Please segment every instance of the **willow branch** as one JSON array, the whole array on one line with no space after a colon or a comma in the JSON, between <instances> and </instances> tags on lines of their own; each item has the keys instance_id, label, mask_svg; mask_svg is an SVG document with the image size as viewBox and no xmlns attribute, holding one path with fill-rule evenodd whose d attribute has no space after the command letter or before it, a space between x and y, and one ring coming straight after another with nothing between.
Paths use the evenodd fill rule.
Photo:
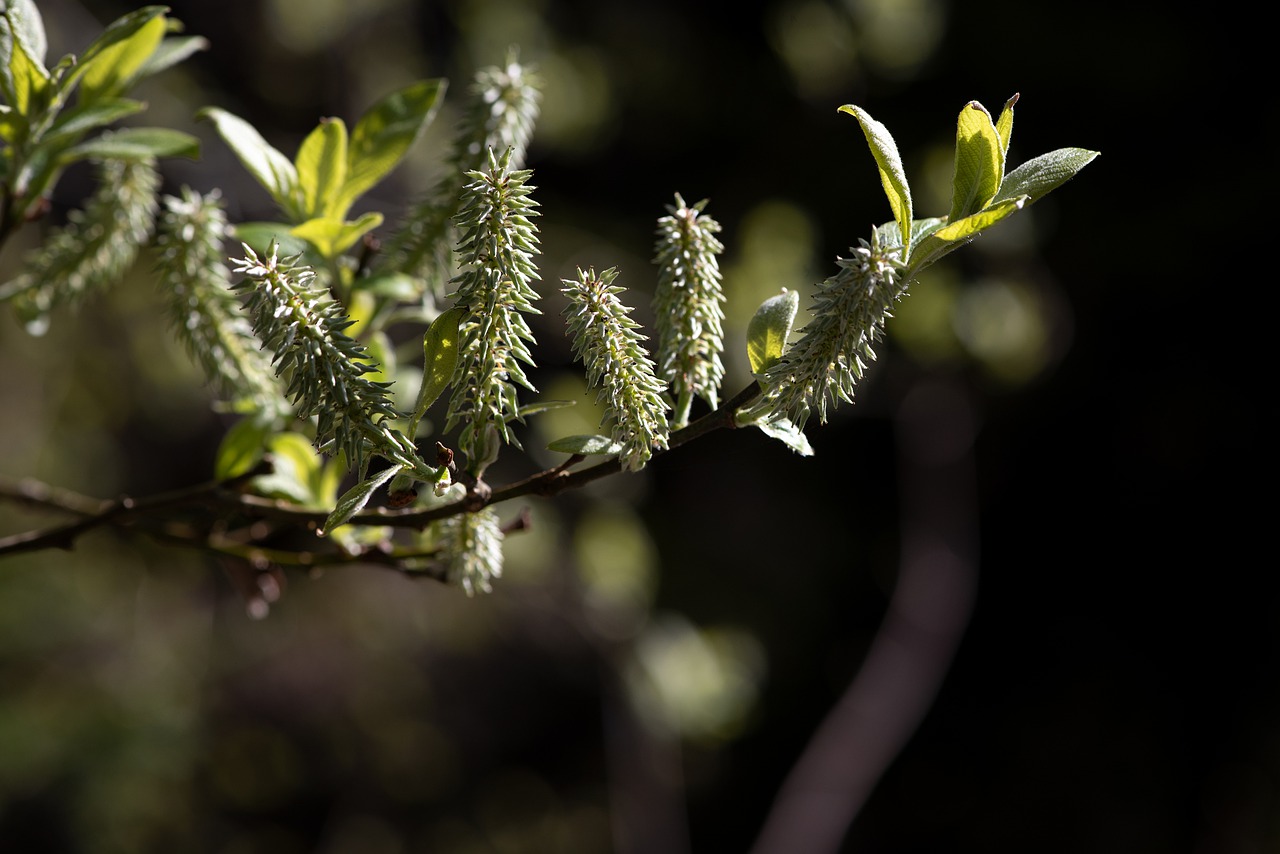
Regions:
<instances>
[{"instance_id":1,"label":"willow branch","mask_svg":"<svg viewBox=\"0 0 1280 854\"><path fill-rule=\"evenodd\" d=\"M0 557L53 548L70 549L83 533L105 526L124 527L145 518L160 517L177 510L200 507L240 512L249 516L313 528L322 527L329 513L240 492L239 487L267 470L269 463L231 479L216 481L139 499L124 496L113 501L102 501L29 480L13 483L0 479L0 499L59 510L81 516L80 520L50 528L33 530L0 538ZM550 497L620 472L622 464L614 457L582 469L570 470L573 459L492 491L473 491L456 502L424 510L391 510L379 508L358 513L346 524L421 529L431 522L528 495ZM148 532L159 541L251 559L256 555L276 564L310 566L326 563L382 562L396 565L399 561L427 555L370 552L344 556L344 552L269 552L259 547L205 536L187 536L171 532ZM735 428L735 412L761 394L759 385L754 381L726 403L670 436L667 452L721 428Z\"/></svg>"}]
</instances>

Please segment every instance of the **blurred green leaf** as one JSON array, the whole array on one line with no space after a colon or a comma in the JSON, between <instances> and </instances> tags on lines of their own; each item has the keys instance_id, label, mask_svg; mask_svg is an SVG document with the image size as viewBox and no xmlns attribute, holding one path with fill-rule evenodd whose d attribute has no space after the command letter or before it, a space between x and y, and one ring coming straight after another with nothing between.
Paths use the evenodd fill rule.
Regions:
<instances>
[{"instance_id":1,"label":"blurred green leaf","mask_svg":"<svg viewBox=\"0 0 1280 854\"><path fill-rule=\"evenodd\" d=\"M316 487L321 478L322 459L310 441L300 434L289 432L268 437L267 448L274 469L272 473L254 479L254 487L263 494L287 499L306 507L325 508L324 496L318 495Z\"/></svg>"},{"instance_id":2,"label":"blurred green leaf","mask_svg":"<svg viewBox=\"0 0 1280 854\"><path fill-rule=\"evenodd\" d=\"M383 217L382 213L368 212L355 221L345 221L324 217L314 218L292 228L290 233L311 243L324 258L332 259L343 253L366 233L381 224Z\"/></svg>"},{"instance_id":3,"label":"blurred green leaf","mask_svg":"<svg viewBox=\"0 0 1280 854\"><path fill-rule=\"evenodd\" d=\"M586 456L591 455L602 455L619 453L622 449L622 444L612 441L610 437L599 435L575 435L554 440L547 445L548 450L563 453Z\"/></svg>"},{"instance_id":4,"label":"blurred green leaf","mask_svg":"<svg viewBox=\"0 0 1280 854\"><path fill-rule=\"evenodd\" d=\"M259 254L269 254L269 247L273 241L277 244L279 257L291 257L305 252L308 247L306 241L292 234L290 224L275 222L246 222L234 225L232 230L237 240L247 244Z\"/></svg>"},{"instance_id":5,"label":"blurred green leaf","mask_svg":"<svg viewBox=\"0 0 1280 854\"><path fill-rule=\"evenodd\" d=\"M140 70L158 47L166 32L165 8L156 6L143 9L119 19L105 30L86 51L77 69L80 79L80 104L91 104L103 99L117 97L126 90ZM75 73L67 80L68 86L74 79Z\"/></svg>"},{"instance_id":6,"label":"blurred green leaf","mask_svg":"<svg viewBox=\"0 0 1280 854\"><path fill-rule=\"evenodd\" d=\"M15 46L20 45L27 59L43 71L47 50L47 40L42 17L36 4L31 0L7 0L4 5L3 16L0 20L0 85L4 85L4 92L11 103L13 94L12 59Z\"/></svg>"},{"instance_id":7,"label":"blurred green leaf","mask_svg":"<svg viewBox=\"0 0 1280 854\"><path fill-rule=\"evenodd\" d=\"M244 418L231 427L223 438L216 454L214 468L214 480L223 481L242 475L252 469L265 455L269 426L252 418Z\"/></svg>"},{"instance_id":8,"label":"blurred green leaf","mask_svg":"<svg viewBox=\"0 0 1280 854\"><path fill-rule=\"evenodd\" d=\"M209 40L199 36L188 36L164 39L139 70L136 77L140 79L156 74L185 60L196 52L209 49L210 45Z\"/></svg>"},{"instance_id":9,"label":"blurred green leaf","mask_svg":"<svg viewBox=\"0 0 1280 854\"><path fill-rule=\"evenodd\" d=\"M79 144L65 151L58 160L63 165L87 159L135 161L177 156L193 159L199 158L199 140L190 134L166 128L127 128L117 131L107 132Z\"/></svg>"},{"instance_id":10,"label":"blurred green leaf","mask_svg":"<svg viewBox=\"0 0 1280 854\"><path fill-rule=\"evenodd\" d=\"M229 112L215 107L206 107L198 113L198 117L212 121L218 133L250 173L268 192L288 217L301 219L298 208L299 179L294 164L284 155L268 143L251 124Z\"/></svg>"},{"instance_id":11,"label":"blurred green leaf","mask_svg":"<svg viewBox=\"0 0 1280 854\"><path fill-rule=\"evenodd\" d=\"M334 206L333 215L343 216L355 200L393 170L434 117L446 88L446 81L442 79L420 81L386 96L362 116L353 129L347 154L348 162L346 181Z\"/></svg>"},{"instance_id":12,"label":"blurred green leaf","mask_svg":"<svg viewBox=\"0 0 1280 854\"><path fill-rule=\"evenodd\" d=\"M87 106L81 106L62 113L42 138L43 143L60 142L70 140L88 131L111 123L120 119L137 113L145 109L145 103L133 99L113 98L103 100Z\"/></svg>"}]
</instances>

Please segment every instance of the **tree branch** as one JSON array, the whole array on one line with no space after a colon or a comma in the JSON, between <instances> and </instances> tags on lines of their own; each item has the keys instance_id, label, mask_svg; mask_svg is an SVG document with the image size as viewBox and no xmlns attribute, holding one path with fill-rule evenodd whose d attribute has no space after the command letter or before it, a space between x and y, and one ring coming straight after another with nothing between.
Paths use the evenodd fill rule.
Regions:
<instances>
[{"instance_id":1,"label":"tree branch","mask_svg":"<svg viewBox=\"0 0 1280 854\"><path fill-rule=\"evenodd\" d=\"M27 479L16 483L0 478L0 498L23 504L58 510L83 517L79 520L51 528L33 530L0 538L0 557L51 548L70 549L80 535L102 526L125 527L143 519L163 518L171 512L195 507L241 513L258 520L265 519L318 530L325 522L329 513L241 492L240 488L254 477L268 472L270 463L265 462L254 469L229 480L211 482L153 496L136 499L124 496L113 501L102 501ZM575 459L486 493L474 491L454 503L423 510L390 510L383 507L364 511L351 518L347 524L422 530L428 523L527 495L550 497L622 471L616 456L583 469L569 470ZM367 551L357 556L338 550L327 552L273 550L216 538L212 534L186 535L171 531L146 531L158 541L240 557L254 562L256 556L278 564L312 566L322 563L382 563L397 567L405 560L430 556L423 554ZM721 428L734 428L736 411L759 396L760 386L754 381L730 400L669 437L669 451Z\"/></svg>"}]
</instances>

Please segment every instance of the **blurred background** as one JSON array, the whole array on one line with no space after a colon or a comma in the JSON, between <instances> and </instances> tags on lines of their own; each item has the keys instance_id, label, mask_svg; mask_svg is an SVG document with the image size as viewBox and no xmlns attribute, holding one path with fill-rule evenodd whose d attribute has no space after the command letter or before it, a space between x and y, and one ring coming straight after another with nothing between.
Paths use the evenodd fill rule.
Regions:
<instances>
[{"instance_id":1,"label":"blurred background","mask_svg":"<svg viewBox=\"0 0 1280 854\"><path fill-rule=\"evenodd\" d=\"M854 102L885 124L899 142L920 214L946 213L956 113L973 98L995 112L1018 91L1011 163L1069 145L1103 152L1073 181L928 272L900 308L857 402L807 431L817 455L805 459L753 429L718 434L577 493L502 507L504 519L529 506L534 527L508 539L506 575L487 598L369 567L293 574L266 619L252 619L218 561L102 530L72 551L8 558L0 567L0 850L20 852L683 852L757 851L940 852L1266 852L1280 849L1280 700L1276 680L1276 602L1255 585L1275 568L1261 537L1263 442L1261 391L1250 354L1262 313L1244 310L1216 213L1245 206L1266 172L1233 189L1220 144L1243 164L1260 163L1261 136L1217 128L1215 115L1238 121L1211 75L1234 61L1212 23L1096 0L1062 9L1002 0L779 0L723 4L673 2L231 0L171 3L172 13L212 48L146 85L146 122L187 129L205 141L200 162L165 162L166 189L222 187L233 222L269 217L269 201L194 111L215 104L246 118L286 153L325 115L353 121L378 96L422 77L449 77L448 102L408 162L365 201L394 219L435 182L470 76L515 45L546 83L542 114L528 157L541 208L543 294L535 382L547 398L580 396L553 293L576 266L619 267L637 318L648 326L655 221L678 192L723 224L730 395L747 382L742 333L758 302L785 286L807 293L889 211L858 124L836 108ZM198 372L170 336L143 267L130 282L30 339L8 310L0 315L0 471L100 496L141 495L207 480L226 419L212 412ZM41 2L54 56L78 51L131 4ZM563 411L531 422L526 447L595 426ZM72 171L54 197L54 221L81 202L90 176ZM0 503L0 536L52 520ZM28 228L0 256L3 280L39 235ZM514 479L556 459L537 451L503 472Z\"/></svg>"}]
</instances>

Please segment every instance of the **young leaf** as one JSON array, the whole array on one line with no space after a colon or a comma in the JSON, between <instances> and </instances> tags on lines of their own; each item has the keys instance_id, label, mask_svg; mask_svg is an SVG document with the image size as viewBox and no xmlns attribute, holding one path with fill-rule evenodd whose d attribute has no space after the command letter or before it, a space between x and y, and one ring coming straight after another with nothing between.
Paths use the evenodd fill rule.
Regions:
<instances>
[{"instance_id":1,"label":"young leaf","mask_svg":"<svg viewBox=\"0 0 1280 854\"><path fill-rule=\"evenodd\" d=\"M907 276L912 278L928 266L961 246L982 231L1021 209L1026 201L1026 196L991 204L983 211L933 230L918 242L912 253Z\"/></svg>"},{"instance_id":2,"label":"young leaf","mask_svg":"<svg viewBox=\"0 0 1280 854\"><path fill-rule=\"evenodd\" d=\"M78 62L62 82L63 90L68 91L83 76L91 70L98 74L107 75L111 73L107 66L112 65L113 55L105 55L110 49L134 37L141 29L158 16L163 16L167 10L165 6L157 6L144 7L120 17L107 26L88 46L80 56ZM91 100L82 93L81 103ZM101 70L95 70L100 63L104 66Z\"/></svg>"},{"instance_id":3,"label":"young leaf","mask_svg":"<svg viewBox=\"0 0 1280 854\"><path fill-rule=\"evenodd\" d=\"M146 106L143 102L130 99L114 98L103 100L91 105L79 107L63 112L41 139L43 144L60 143L73 139L86 132L142 111Z\"/></svg>"},{"instance_id":4,"label":"young leaf","mask_svg":"<svg viewBox=\"0 0 1280 854\"><path fill-rule=\"evenodd\" d=\"M1098 152L1077 148L1062 148L1037 157L1019 166L1007 175L994 201L999 202L1026 195L1033 202L1065 183L1098 156Z\"/></svg>"},{"instance_id":5,"label":"young leaf","mask_svg":"<svg viewBox=\"0 0 1280 854\"><path fill-rule=\"evenodd\" d=\"M305 240L290 233L293 226L284 223L268 222L244 222L232 226L232 233L236 240L249 246L259 253L266 253L273 242L277 244L278 251L283 258L299 255L307 251L308 246Z\"/></svg>"},{"instance_id":6,"label":"young leaf","mask_svg":"<svg viewBox=\"0 0 1280 854\"><path fill-rule=\"evenodd\" d=\"M996 129L1000 140L1002 153L1007 158L1013 128L1014 114L1014 105L1019 101L1020 93L1015 93L1005 104L999 118L996 123Z\"/></svg>"},{"instance_id":7,"label":"young leaf","mask_svg":"<svg viewBox=\"0 0 1280 854\"><path fill-rule=\"evenodd\" d=\"M90 104L104 98L117 97L128 87L144 64L158 47L166 31L166 20L161 13L164 7L152 7L151 12L132 33L100 48L81 65L80 103Z\"/></svg>"},{"instance_id":8,"label":"young leaf","mask_svg":"<svg viewBox=\"0 0 1280 854\"><path fill-rule=\"evenodd\" d=\"M623 448L622 444L602 435L575 435L561 438L548 443L547 449L556 452L585 456L592 455L610 455L619 453Z\"/></svg>"},{"instance_id":9,"label":"young leaf","mask_svg":"<svg viewBox=\"0 0 1280 854\"><path fill-rule=\"evenodd\" d=\"M323 258L332 259L343 253L365 234L382 223L384 217L379 212L368 212L355 221L345 222L341 220L325 217L314 218L292 228L289 234L306 240L312 244Z\"/></svg>"},{"instance_id":10,"label":"young leaf","mask_svg":"<svg viewBox=\"0 0 1280 854\"><path fill-rule=\"evenodd\" d=\"M269 429L269 425L257 419L245 418L233 425L224 436L216 454L214 468L214 480L222 481L236 477L249 471L264 456Z\"/></svg>"},{"instance_id":11,"label":"young leaf","mask_svg":"<svg viewBox=\"0 0 1280 854\"><path fill-rule=\"evenodd\" d=\"M990 115L980 103L972 100L960 113L957 124L953 180L953 197L949 220L955 222L984 209L998 191L1004 174L1004 154L1000 137Z\"/></svg>"},{"instance_id":12,"label":"young leaf","mask_svg":"<svg viewBox=\"0 0 1280 854\"><path fill-rule=\"evenodd\" d=\"M208 107L198 112L198 117L211 120L219 134L254 178L264 187L287 215L295 219L303 219L298 208L297 199L299 182L296 168L290 160L264 140L257 130L248 122L220 108Z\"/></svg>"},{"instance_id":13,"label":"young leaf","mask_svg":"<svg viewBox=\"0 0 1280 854\"><path fill-rule=\"evenodd\" d=\"M784 288L781 293L763 301L747 326L747 350L751 369L754 374L761 374L780 359L786 347L798 309L799 293Z\"/></svg>"},{"instance_id":14,"label":"young leaf","mask_svg":"<svg viewBox=\"0 0 1280 854\"><path fill-rule=\"evenodd\" d=\"M42 18L38 8L32 0L9 0L4 5L0 22L0 75L7 84L12 80L9 74L13 46L20 45L30 60L43 71L47 50L47 40Z\"/></svg>"},{"instance_id":15,"label":"young leaf","mask_svg":"<svg viewBox=\"0 0 1280 854\"><path fill-rule=\"evenodd\" d=\"M814 450L803 431L788 419L784 417L764 418L753 423L767 435L781 441L796 453L802 456L814 456Z\"/></svg>"},{"instance_id":16,"label":"young leaf","mask_svg":"<svg viewBox=\"0 0 1280 854\"><path fill-rule=\"evenodd\" d=\"M136 79L141 79L158 73L183 61L198 51L207 50L210 45L209 40L199 36L187 36L187 37L165 38L137 72Z\"/></svg>"},{"instance_id":17,"label":"young leaf","mask_svg":"<svg viewBox=\"0 0 1280 854\"><path fill-rule=\"evenodd\" d=\"M327 534L346 522L363 509L376 491L402 470L402 466L393 464L357 484L340 497L335 508L326 520L322 529L317 532L321 536Z\"/></svg>"},{"instance_id":18,"label":"young leaf","mask_svg":"<svg viewBox=\"0 0 1280 854\"><path fill-rule=\"evenodd\" d=\"M43 96L48 86L48 72L30 57L21 42L15 42L12 46L12 52L8 68L9 73L8 80L12 90L8 95L11 101L11 105L21 116L32 117L43 109Z\"/></svg>"},{"instance_id":19,"label":"young leaf","mask_svg":"<svg viewBox=\"0 0 1280 854\"><path fill-rule=\"evenodd\" d=\"M458 358L459 326L466 312L463 308L454 308L439 315L424 334L424 371L412 417L413 425L417 423L448 386L453 376Z\"/></svg>"},{"instance_id":20,"label":"young leaf","mask_svg":"<svg viewBox=\"0 0 1280 854\"><path fill-rule=\"evenodd\" d=\"M300 434L289 432L270 437L267 443L267 451L271 456L273 473L254 478L254 488L262 494L284 498L303 506L312 507L321 506L320 496L315 495L314 484L317 480L322 461L311 443Z\"/></svg>"},{"instance_id":21,"label":"young leaf","mask_svg":"<svg viewBox=\"0 0 1280 854\"><path fill-rule=\"evenodd\" d=\"M363 115L353 129L347 151L346 181L334 203L333 214L342 217L356 199L392 171L424 129L433 119L446 88L446 81L442 79L420 81L386 96Z\"/></svg>"},{"instance_id":22,"label":"young leaf","mask_svg":"<svg viewBox=\"0 0 1280 854\"><path fill-rule=\"evenodd\" d=\"M334 217L340 221L341 213L334 213L336 199L346 180L347 174L347 134L345 125L340 118L321 119L320 124L304 139L294 160L303 200L303 210L308 218Z\"/></svg>"},{"instance_id":23,"label":"young leaf","mask_svg":"<svg viewBox=\"0 0 1280 854\"><path fill-rule=\"evenodd\" d=\"M126 128L118 131L104 133L68 149L60 158L60 163L65 164L89 159L100 160L143 161L164 157L180 156L190 159L199 159L199 140L195 137L180 131L163 128Z\"/></svg>"},{"instance_id":24,"label":"young leaf","mask_svg":"<svg viewBox=\"0 0 1280 854\"><path fill-rule=\"evenodd\" d=\"M902 236L902 246L909 246L912 220L912 201L906 176L896 144L886 127L875 120L861 108L851 104L840 107L840 111L852 115L859 121L877 164L884 189Z\"/></svg>"}]
</instances>

